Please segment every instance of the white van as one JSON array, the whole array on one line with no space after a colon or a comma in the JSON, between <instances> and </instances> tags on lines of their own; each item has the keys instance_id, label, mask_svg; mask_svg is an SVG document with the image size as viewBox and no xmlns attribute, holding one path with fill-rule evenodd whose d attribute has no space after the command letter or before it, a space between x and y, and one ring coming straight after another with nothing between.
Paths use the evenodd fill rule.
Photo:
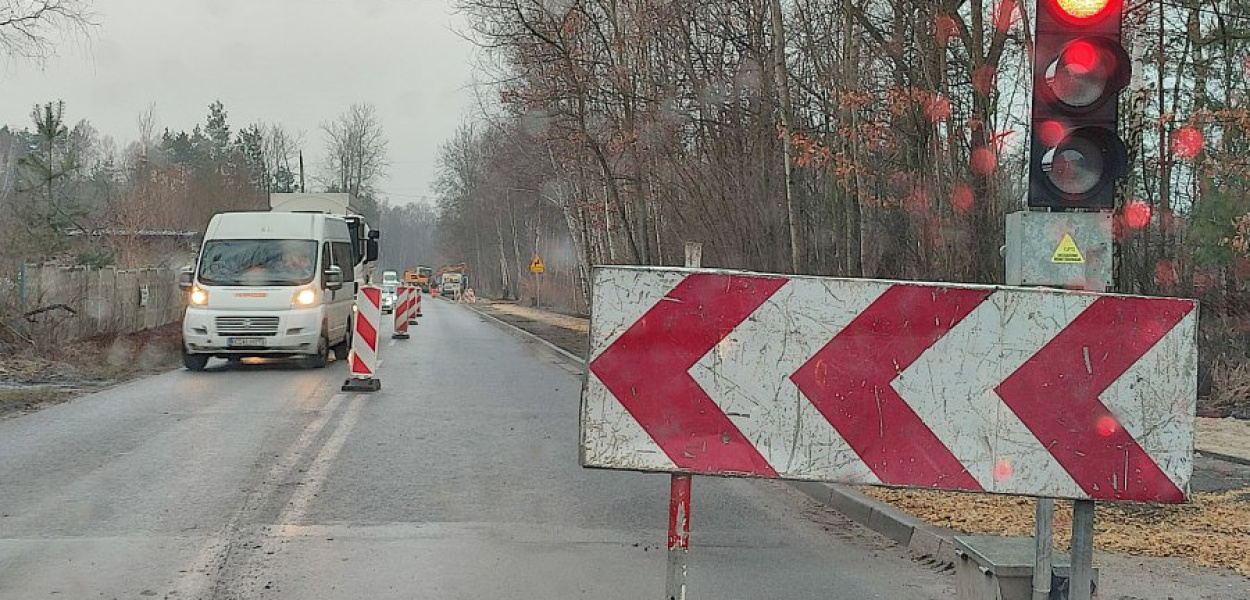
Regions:
<instances>
[{"instance_id":1,"label":"white van","mask_svg":"<svg viewBox=\"0 0 1250 600\"><path fill-rule=\"evenodd\" d=\"M200 372L212 356L236 360L245 356L299 357L308 368L324 368L331 350L340 361L347 358L350 344L356 283L352 275L362 260L355 254L348 224L341 216L312 213L251 212L216 214L209 223L194 273L187 274L191 287L183 324L183 358L186 369Z\"/></svg>"}]
</instances>

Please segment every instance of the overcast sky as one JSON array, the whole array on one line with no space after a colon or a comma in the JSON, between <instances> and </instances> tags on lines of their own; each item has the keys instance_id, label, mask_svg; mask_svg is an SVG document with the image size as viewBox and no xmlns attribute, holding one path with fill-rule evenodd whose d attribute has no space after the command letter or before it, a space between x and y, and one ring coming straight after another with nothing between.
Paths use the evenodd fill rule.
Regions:
<instances>
[{"instance_id":1,"label":"overcast sky","mask_svg":"<svg viewBox=\"0 0 1250 600\"><path fill-rule=\"evenodd\" d=\"M99 25L88 44L66 43L42 69L28 63L0 64L0 124L27 126L33 104L63 98L71 123L85 118L123 145L137 137L136 117L153 102L159 126L185 130L204 122L208 104L218 98L225 104L233 130L256 121L279 122L294 131L304 131L306 167L319 165L325 142L318 126L357 102L375 103L390 139L391 175L382 186L391 202L405 203L429 197L438 147L475 108L474 92L469 88L474 47L455 32L465 30L461 17L454 14L449 0L96 0Z\"/></svg>"}]
</instances>

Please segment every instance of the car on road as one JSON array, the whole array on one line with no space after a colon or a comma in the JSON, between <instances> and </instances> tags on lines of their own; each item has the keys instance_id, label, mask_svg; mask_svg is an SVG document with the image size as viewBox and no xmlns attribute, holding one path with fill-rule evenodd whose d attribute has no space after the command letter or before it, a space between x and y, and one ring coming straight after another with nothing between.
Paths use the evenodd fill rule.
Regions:
<instances>
[{"instance_id":1,"label":"car on road","mask_svg":"<svg viewBox=\"0 0 1250 600\"><path fill-rule=\"evenodd\" d=\"M183 323L182 359L187 370L202 371L211 357L234 359L254 356L299 358L307 368L323 368L332 352L337 360L347 359L352 333L355 285L346 279L358 263L347 221L331 214L237 212L216 214L209 223L195 270L185 274L190 290Z\"/></svg>"},{"instance_id":2,"label":"car on road","mask_svg":"<svg viewBox=\"0 0 1250 600\"><path fill-rule=\"evenodd\" d=\"M381 304L381 309L384 314L392 314L395 309L397 301L397 283L385 283L385 279L382 287Z\"/></svg>"}]
</instances>

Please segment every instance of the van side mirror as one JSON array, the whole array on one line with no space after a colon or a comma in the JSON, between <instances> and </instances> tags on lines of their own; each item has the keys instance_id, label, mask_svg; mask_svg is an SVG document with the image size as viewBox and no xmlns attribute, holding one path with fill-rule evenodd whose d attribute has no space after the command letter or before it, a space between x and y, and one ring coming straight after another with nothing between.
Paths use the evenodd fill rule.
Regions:
<instances>
[{"instance_id":1,"label":"van side mirror","mask_svg":"<svg viewBox=\"0 0 1250 600\"><path fill-rule=\"evenodd\" d=\"M341 289L343 285L343 274L341 268L338 266L329 266L323 275L324 285L325 289L336 290Z\"/></svg>"},{"instance_id":2,"label":"van side mirror","mask_svg":"<svg viewBox=\"0 0 1250 600\"><path fill-rule=\"evenodd\" d=\"M179 288L183 290L187 290L193 287L194 283L194 270L189 267L185 267L180 270L178 277Z\"/></svg>"},{"instance_id":3,"label":"van side mirror","mask_svg":"<svg viewBox=\"0 0 1250 600\"><path fill-rule=\"evenodd\" d=\"M375 239L368 239L366 247L366 262L375 262L379 257L379 242ZM374 234L376 231L370 233Z\"/></svg>"},{"instance_id":4,"label":"van side mirror","mask_svg":"<svg viewBox=\"0 0 1250 600\"><path fill-rule=\"evenodd\" d=\"M381 234L380 229L371 229L368 233L368 239L373 240L380 240Z\"/></svg>"}]
</instances>

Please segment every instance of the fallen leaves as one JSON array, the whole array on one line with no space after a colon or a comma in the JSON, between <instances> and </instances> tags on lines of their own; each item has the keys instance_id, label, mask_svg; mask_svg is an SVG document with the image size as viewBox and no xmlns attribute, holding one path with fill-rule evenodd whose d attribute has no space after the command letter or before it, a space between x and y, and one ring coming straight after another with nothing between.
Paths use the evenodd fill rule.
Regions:
<instances>
[{"instance_id":1,"label":"fallen leaves","mask_svg":"<svg viewBox=\"0 0 1250 600\"><path fill-rule=\"evenodd\" d=\"M1189 505L1097 504L1095 544L1099 549L1135 555L1185 558L1204 566L1232 569L1250 577L1250 488L1220 493L1196 494ZM1030 537L1033 533L1035 500L1031 498L932 491L861 488L862 493L878 498L931 524L967 533ZM1065 547L1070 543L1071 521L1071 502L1057 501L1054 533L1057 547Z\"/></svg>"}]
</instances>

